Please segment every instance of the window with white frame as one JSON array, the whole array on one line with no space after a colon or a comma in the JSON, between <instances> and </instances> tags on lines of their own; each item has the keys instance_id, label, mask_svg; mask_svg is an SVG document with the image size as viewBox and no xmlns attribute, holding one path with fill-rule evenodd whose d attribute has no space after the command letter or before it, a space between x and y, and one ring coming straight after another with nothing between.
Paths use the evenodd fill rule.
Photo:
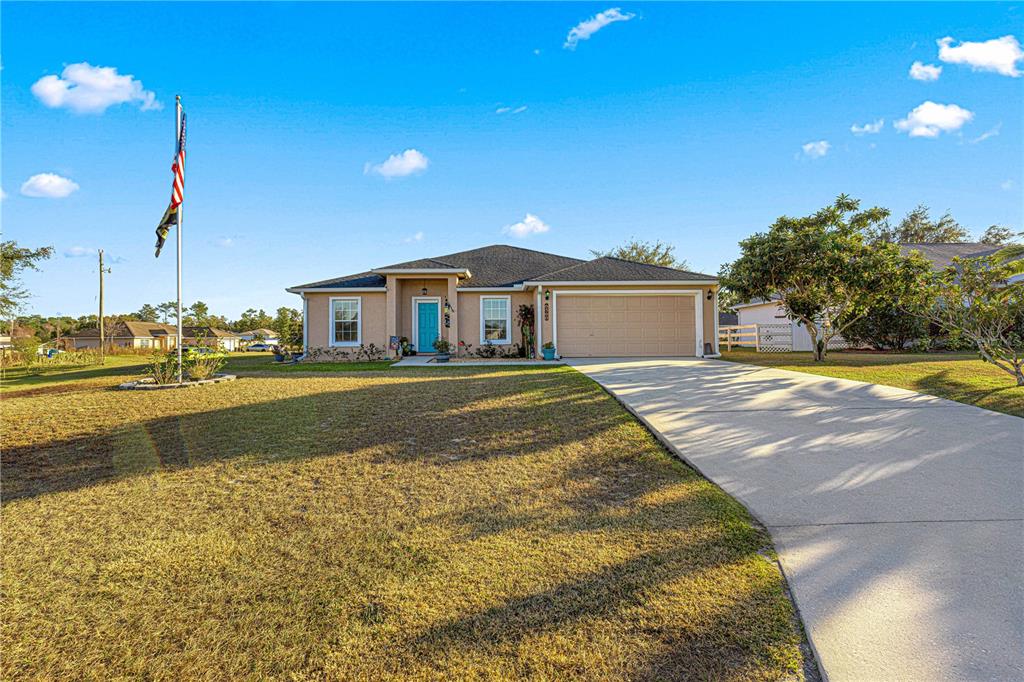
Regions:
<instances>
[{"instance_id":1,"label":"window with white frame","mask_svg":"<svg viewBox=\"0 0 1024 682\"><path fill-rule=\"evenodd\" d=\"M332 329L331 346L358 346L361 342L361 300L357 297L352 298L331 298Z\"/></svg>"},{"instance_id":2,"label":"window with white frame","mask_svg":"<svg viewBox=\"0 0 1024 682\"><path fill-rule=\"evenodd\" d=\"M509 296L482 296L480 304L481 344L511 344L511 305Z\"/></svg>"}]
</instances>

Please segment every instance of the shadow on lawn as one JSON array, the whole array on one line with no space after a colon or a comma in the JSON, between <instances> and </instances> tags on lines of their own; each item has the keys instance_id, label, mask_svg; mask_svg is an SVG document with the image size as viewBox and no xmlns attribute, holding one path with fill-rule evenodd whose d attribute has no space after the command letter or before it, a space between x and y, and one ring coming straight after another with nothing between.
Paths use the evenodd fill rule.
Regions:
<instances>
[{"instance_id":1,"label":"shadow on lawn","mask_svg":"<svg viewBox=\"0 0 1024 682\"><path fill-rule=\"evenodd\" d=\"M520 455L589 438L629 419L627 413L609 404L600 390L575 373L517 373L504 377L479 377L479 372L452 376L429 375L425 381L380 384L348 390L332 391L204 412L144 419L84 436L5 449L2 494L5 500L76 489L121 476L199 465L243 456L259 463L370 450L375 463L413 461L447 466L469 458Z\"/></svg>"}]
</instances>

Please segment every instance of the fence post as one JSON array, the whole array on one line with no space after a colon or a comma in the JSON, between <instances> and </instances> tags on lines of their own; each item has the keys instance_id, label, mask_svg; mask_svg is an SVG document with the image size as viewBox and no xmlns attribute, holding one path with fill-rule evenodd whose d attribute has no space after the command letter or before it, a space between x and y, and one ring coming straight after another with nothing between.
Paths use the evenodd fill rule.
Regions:
<instances>
[{"instance_id":1,"label":"fence post","mask_svg":"<svg viewBox=\"0 0 1024 682\"><path fill-rule=\"evenodd\" d=\"M754 325L755 337L755 351L760 353L760 327L759 323Z\"/></svg>"}]
</instances>

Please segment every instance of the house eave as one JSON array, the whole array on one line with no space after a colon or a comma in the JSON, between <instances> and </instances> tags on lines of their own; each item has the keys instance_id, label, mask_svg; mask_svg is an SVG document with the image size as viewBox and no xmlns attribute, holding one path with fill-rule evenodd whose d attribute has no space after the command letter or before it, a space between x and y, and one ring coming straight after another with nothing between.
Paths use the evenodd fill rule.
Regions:
<instances>
[{"instance_id":1,"label":"house eave","mask_svg":"<svg viewBox=\"0 0 1024 682\"><path fill-rule=\"evenodd\" d=\"M286 289L287 292L296 294L315 293L343 293L347 292L356 293L385 292L387 291L386 287L291 287Z\"/></svg>"},{"instance_id":2,"label":"house eave","mask_svg":"<svg viewBox=\"0 0 1024 682\"><path fill-rule=\"evenodd\" d=\"M471 276L471 272L465 268L385 268L369 270L371 273L385 275L391 274L396 275L420 275L435 274L448 275L453 274L460 275L467 278Z\"/></svg>"},{"instance_id":3,"label":"house eave","mask_svg":"<svg viewBox=\"0 0 1024 682\"><path fill-rule=\"evenodd\" d=\"M631 280L565 281L530 281L524 282L524 286L542 286L546 287L555 286L638 286L685 285L718 286L718 279L713 280Z\"/></svg>"}]
</instances>

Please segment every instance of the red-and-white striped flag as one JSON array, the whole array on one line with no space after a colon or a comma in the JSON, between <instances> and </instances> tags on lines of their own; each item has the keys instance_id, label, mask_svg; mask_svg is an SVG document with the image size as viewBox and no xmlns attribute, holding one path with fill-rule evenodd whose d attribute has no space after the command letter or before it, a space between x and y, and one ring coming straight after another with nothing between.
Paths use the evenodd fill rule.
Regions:
<instances>
[{"instance_id":1,"label":"red-and-white striped flag","mask_svg":"<svg viewBox=\"0 0 1024 682\"><path fill-rule=\"evenodd\" d=\"M184 184L186 125L186 117L182 112L181 121L181 126L176 154L172 166L173 179L170 203L160 223L156 229L157 239L155 256L159 256L170 229L176 225L179 208L183 200L184 192Z\"/></svg>"}]
</instances>

